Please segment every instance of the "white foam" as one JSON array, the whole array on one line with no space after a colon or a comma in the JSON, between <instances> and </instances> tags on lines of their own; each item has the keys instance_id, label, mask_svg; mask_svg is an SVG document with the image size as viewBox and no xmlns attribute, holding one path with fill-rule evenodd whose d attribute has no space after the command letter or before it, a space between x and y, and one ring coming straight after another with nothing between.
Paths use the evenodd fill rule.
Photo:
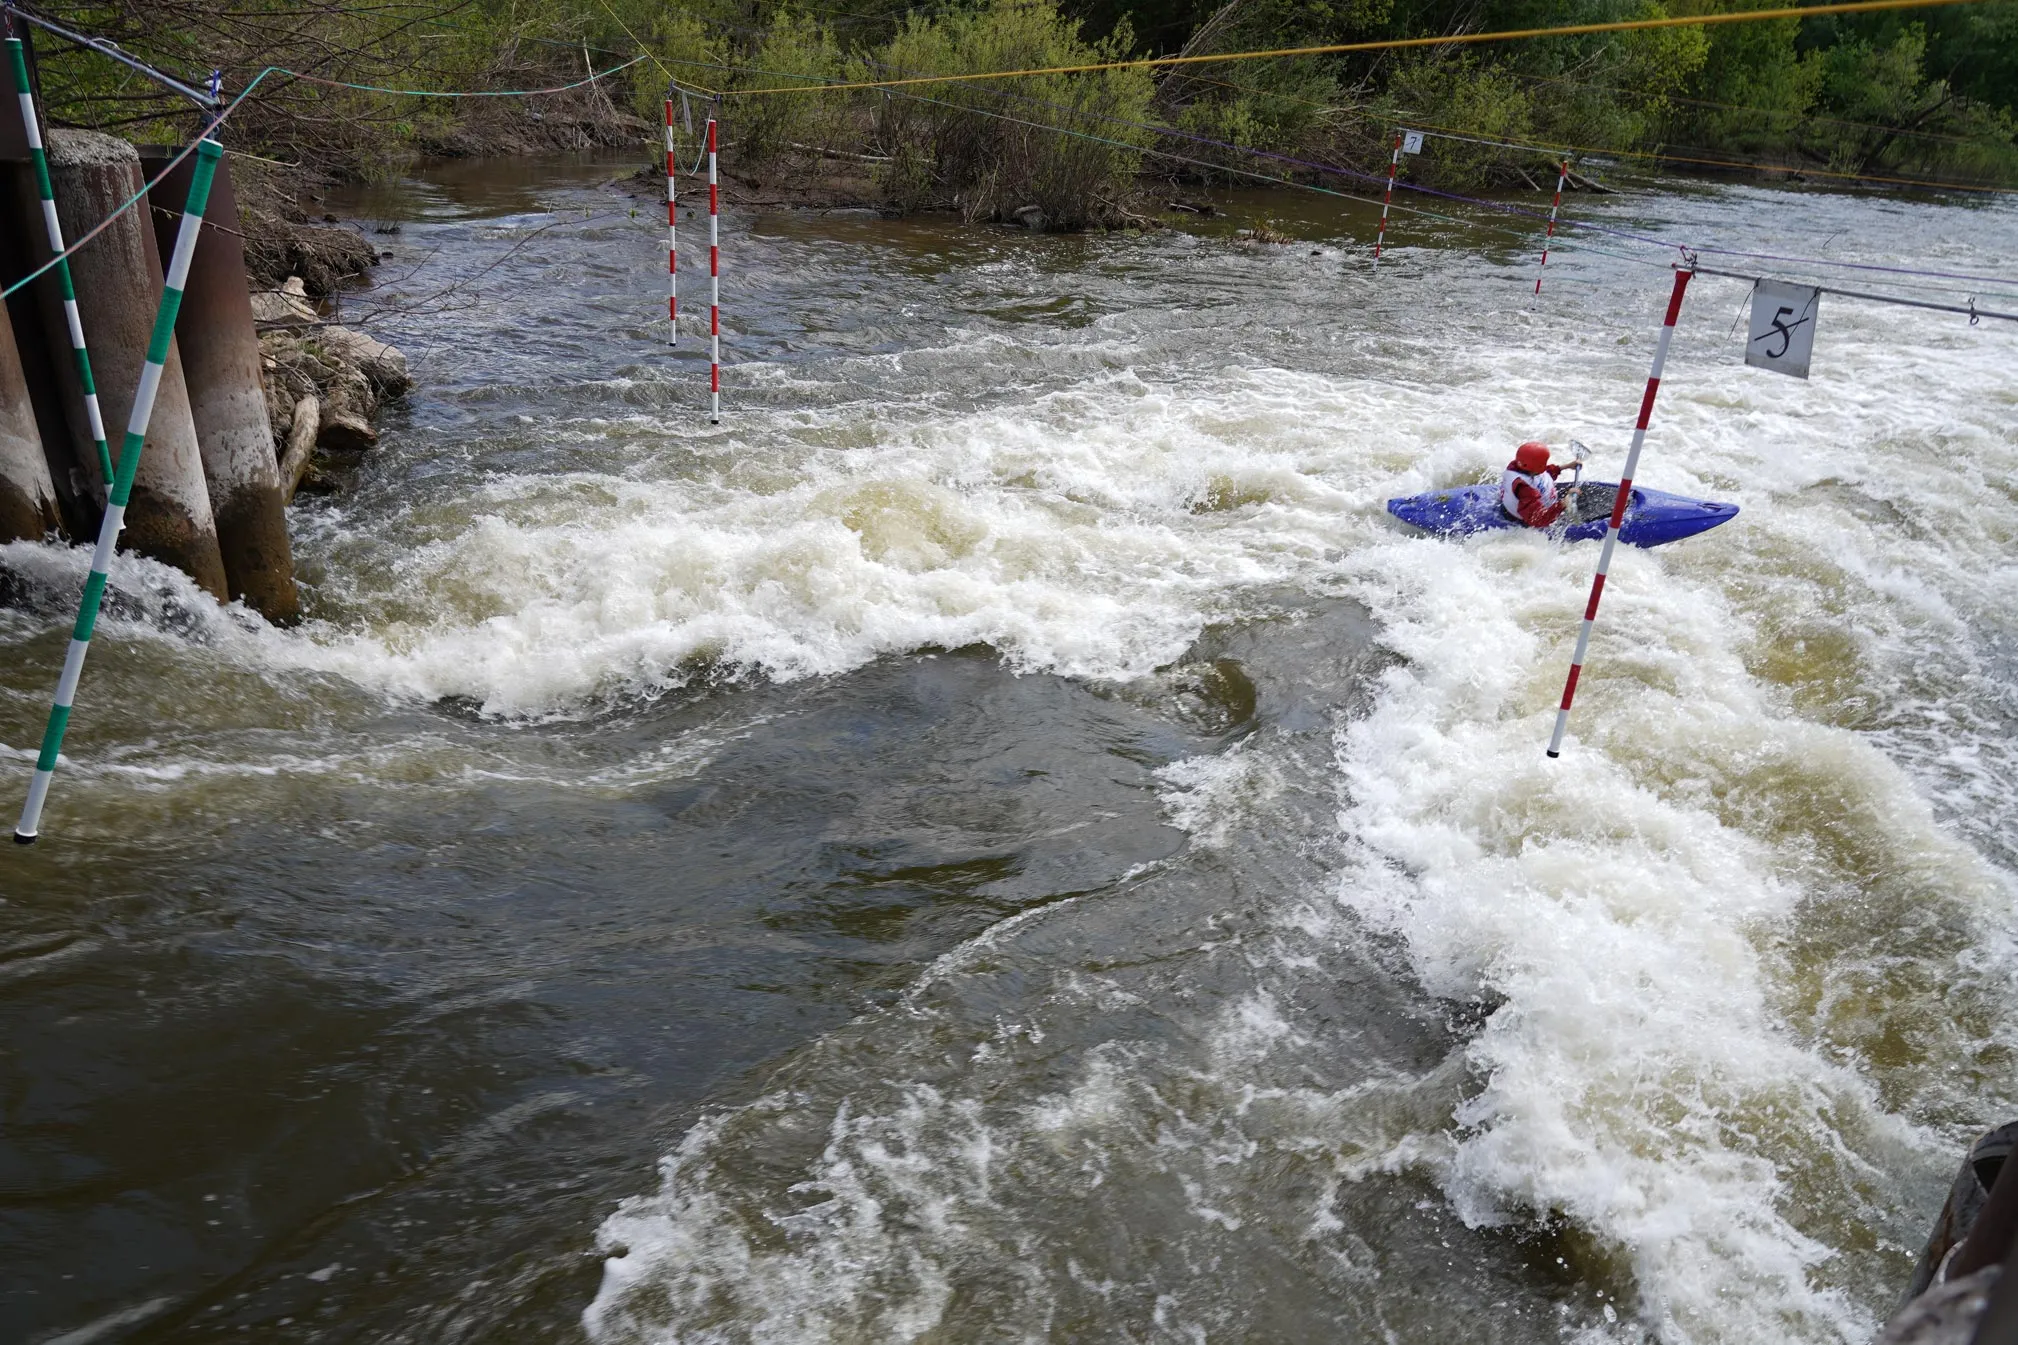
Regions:
<instances>
[{"instance_id":1,"label":"white foam","mask_svg":"<svg viewBox=\"0 0 2018 1345\"><path fill-rule=\"evenodd\" d=\"M960 1291L995 1273L1018 1331L1041 1338L1071 1293L1145 1306L1126 1325L1167 1340L1206 1330L1217 1285L1055 1251L1076 1226L1051 1205L1143 1170L1172 1179L1189 1245L1212 1250L1270 1227L1262 1162L1304 1157L1332 1183L1292 1212L1293 1242L1365 1267L1334 1198L1375 1173L1426 1173L1471 1225L1567 1220L1631 1272L1631 1322L1562 1321L1565 1339L1854 1341L1869 1336L1966 1132L2018 1106L2003 1050L2014 1034L2007 839L2018 819L2012 664L2018 382L2005 333L1829 298L1809 384L1742 369L1726 328L1742 287L1697 280L1657 409L1641 483L1739 501L1745 513L1702 541L1618 558L1562 761L1541 755L1595 555L1522 534L1452 544L1403 535L1379 511L1384 497L1489 476L1519 437L1592 443L1594 476L1613 475L1640 395L1666 274L1613 266L1598 297L1494 308L1448 302L1491 267L1420 251L1376 283L1182 239L1131 245L1130 264L1210 284L1193 314L1141 313L1123 284L1089 327L972 330L823 368L744 366L745 388L798 403L705 432L657 410L509 427L531 445L565 441L577 471L412 480L396 507L351 500L303 518L327 620L292 634L246 625L164 579L145 621L284 676L325 670L387 697L467 697L495 715L567 715L607 694L652 694L705 671L785 679L843 672L888 652L990 642L1015 666L1104 679L1142 676L1275 584L1357 594L1401 660L1336 744L1347 867L1330 893L1242 891L1257 935L1197 950L1242 964L1246 980L1212 1012L1169 1014L1155 1051L1117 1037L1056 1078L1026 1047L1145 1007L1141 991L1068 966L1005 1026L951 1033L918 995L874 1025L886 1038L815 1098L785 1091L696 1125L666 1162L661 1191L631 1201L605 1225L606 1281L585 1322L602 1340L902 1339L967 1330ZM1399 944L1420 987L1473 1013L1456 1057L1416 1079L1374 1079L1360 1095L1255 1080L1265 1065L1293 1078L1332 1047L1280 992L1370 928ZM1266 813L1282 778L1258 748L1167 767L1170 818L1218 856ZM803 1108L820 1140L777 1188L740 1147ZM2009 211L1937 212L1958 266L2008 254ZM1088 900L1013 919L926 970L919 986L945 985L1045 919L1075 919ZM1800 197L1809 224L1862 230L1839 254L1886 258L1881 205ZM161 785L235 767L140 757L104 768ZM8 566L79 580L75 554L14 546ZM1753 194L1690 202L1713 222ZM994 273L1056 287L1016 259ZM970 1062L970 1080L932 1074L945 1058Z\"/></svg>"},{"instance_id":2,"label":"white foam","mask_svg":"<svg viewBox=\"0 0 2018 1345\"><path fill-rule=\"evenodd\" d=\"M1157 776L1172 787L1161 795L1173 824L1189 833L1196 844L1214 847L1224 846L1233 834L1235 822L1264 808L1285 787L1278 768L1262 755L1244 750L1242 742L1218 754L1186 758L1160 769Z\"/></svg>"},{"instance_id":3,"label":"white foam","mask_svg":"<svg viewBox=\"0 0 2018 1345\"><path fill-rule=\"evenodd\" d=\"M1217 367L1175 391L1141 375L912 433L907 452L992 540L1036 521L1071 563L1034 571L1037 619L979 603L962 615L1026 664L1125 677L1173 654L1235 584L1343 584L1372 608L1401 663L1383 675L1373 709L1339 735L1340 825L1352 851L1329 917L1296 892L1260 896L1278 936L1225 945L1254 966L1253 990L1163 1049L1095 1048L1071 1082L1003 1082L1015 1053L993 1036L960 1048L985 1081L841 1083L825 1151L799 1169L807 1201L782 1248L749 1232L766 1195L733 1172L745 1123L720 1117L689 1133L658 1195L639 1198L604 1229L604 1246L627 1245L586 1320L597 1339L807 1339L995 1324L1036 1337L1074 1294L1117 1304L1155 1289L1155 1320L1118 1317L1171 1340L1211 1318L1215 1300L1191 1283L1154 1286L1081 1257L1027 1290L1022 1312L946 1319L947 1293L978 1260L1077 1236L1042 1206L1055 1184L1002 1178L1082 1154L1084 1191L1146 1167L1177 1182L1192 1238L1247 1239L1270 1226L1265 1181L1291 1154L1332 1174L1295 1226L1356 1273L1340 1186L1399 1171L1429 1174L1472 1226L1570 1222L1627 1270L1632 1299L1586 1318L1560 1305L1563 1340L1862 1341L1874 1330L1961 1137L2018 1102L1992 1043L2010 1039L2009 879L1971 845L2013 819L1984 629L2009 631L2012 438L2002 419L2018 393L1999 348L1928 322L1831 306L1826 368L1806 387L1739 370L1719 320L1737 291L1700 280L1660 402L1642 483L1739 501L1746 512L1703 543L1619 557L1562 761L1542 756L1595 553L1518 534L1454 544L1403 536L1378 516L1379 499L1490 474L1511 437L1584 438L1601 478L1619 459L1652 342L1658 294L1584 325L1499 313L1470 339L1392 341L1378 376ZM1483 1016L1442 1070L1341 1095L1253 1082L1334 1044L1283 1015L1273 986L1316 974L1366 927L1399 940L1422 987ZM1245 748L1165 768L1169 816L1206 848L1254 833L1278 778ZM929 1012L880 1022L877 1062L936 1057L946 1025ZM1047 1013L1127 1012L1126 994L1066 968ZM967 576L996 563L994 544L913 557ZM832 1105L833 1097L777 1097L756 1110ZM1935 728L1974 716L1962 751ZM1889 517L1876 497L1921 480ZM1138 624L1115 626L1114 594Z\"/></svg>"},{"instance_id":4,"label":"white foam","mask_svg":"<svg viewBox=\"0 0 2018 1345\"><path fill-rule=\"evenodd\" d=\"M1935 654L1972 658L1955 598L1976 586L1945 536L1862 525L1802 496L1821 475L1930 482L1909 508L1997 507L1968 477L2009 448L2008 436L1965 427L1938 446L1889 391L1916 374L1936 384L1964 427L1974 392L1921 357L1854 339L1841 319L1831 357L1848 370L1823 393L1693 371L1712 352L1685 348L1662 390L1657 451L1687 445L1687 471L1752 510L1713 545L1622 557L1609 587L1562 761L1542 755L1589 578L1590 556L1513 537L1433 550L1395 541L1357 551L1350 563L1402 666L1387 673L1376 709L1340 735L1344 829L1363 849L1339 889L1351 909L1403 937L1422 983L1442 996L1499 1003L1465 1053L1484 1086L1461 1107L1458 1145L1439 1175L1469 1222L1565 1215L1629 1256L1649 1327L1675 1340L1865 1340L1884 1301L1842 1257L1873 1213L1856 1190L1886 1183L1877 1162L2002 1114L1924 1059L1902 1069L1865 1053L1878 1031L1922 1031L1938 1056L1970 1055L1971 1013L1943 1014L1943 996L1988 1000L2011 966L1913 935L1917 921L1960 928L1963 947L2007 946L2009 882L1936 819L1925 792L1866 735L1806 718L1752 666L1784 650L1788 611L1826 585L1856 595L1814 633L1847 632L1864 663L1850 671L1890 717L1911 711L1912 679L1886 667ZM1868 903L1877 922L1902 925L1876 969L1833 907ZM1814 986L1841 978L1842 1013L1816 1003ZM1882 471L1862 462L1889 440Z\"/></svg>"}]
</instances>

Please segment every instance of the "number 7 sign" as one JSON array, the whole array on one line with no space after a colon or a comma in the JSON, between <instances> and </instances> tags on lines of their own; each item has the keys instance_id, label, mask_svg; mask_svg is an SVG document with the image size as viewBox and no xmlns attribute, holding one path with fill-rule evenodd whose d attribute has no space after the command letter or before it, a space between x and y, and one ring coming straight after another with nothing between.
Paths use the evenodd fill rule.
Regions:
<instances>
[{"instance_id":1,"label":"number 7 sign","mask_svg":"<svg viewBox=\"0 0 2018 1345\"><path fill-rule=\"evenodd\" d=\"M1762 279L1754 285L1745 364L1804 379L1808 377L1821 289Z\"/></svg>"}]
</instances>

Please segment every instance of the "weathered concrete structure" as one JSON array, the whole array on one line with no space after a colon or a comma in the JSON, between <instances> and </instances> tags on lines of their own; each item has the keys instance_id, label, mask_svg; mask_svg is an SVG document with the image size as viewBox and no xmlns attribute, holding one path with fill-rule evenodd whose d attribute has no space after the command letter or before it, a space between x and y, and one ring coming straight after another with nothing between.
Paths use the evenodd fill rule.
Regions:
<instances>
[{"instance_id":1,"label":"weathered concrete structure","mask_svg":"<svg viewBox=\"0 0 2018 1345\"><path fill-rule=\"evenodd\" d=\"M60 529L59 507L6 307L0 305L0 542L40 539Z\"/></svg>"},{"instance_id":2,"label":"weathered concrete structure","mask_svg":"<svg viewBox=\"0 0 2018 1345\"><path fill-rule=\"evenodd\" d=\"M88 536L97 512L89 481L73 462L50 349L41 338L42 325L36 289L54 281L45 279L8 297L5 303L47 467L62 513L62 533L71 540ZM44 227L30 156L28 132L22 122L19 100L8 100L9 106L0 109L0 283L11 284L49 259ZM37 73L33 46L22 31L32 85ZM55 353L67 354L67 343Z\"/></svg>"},{"instance_id":3,"label":"weathered concrete structure","mask_svg":"<svg viewBox=\"0 0 2018 1345\"><path fill-rule=\"evenodd\" d=\"M176 339L229 594L276 623L291 624L300 616L275 445L261 379L262 354L254 322L228 158L218 164L177 321ZM187 158L149 194L154 230L162 265L171 257L195 161ZM150 178L174 155L172 150L143 150L143 169Z\"/></svg>"},{"instance_id":4,"label":"weathered concrete structure","mask_svg":"<svg viewBox=\"0 0 2018 1345\"><path fill-rule=\"evenodd\" d=\"M180 569L222 601L230 595L177 346L171 344L122 536L122 545ZM134 401L163 281L163 271L145 213L128 211L69 259L114 460ZM48 148L58 214L67 239L76 240L109 216L143 186L137 152L126 142L92 132L52 130ZM90 476L100 509L107 484L101 480L74 366L56 363L73 457ZM46 285L40 297L46 343L53 350L67 347L67 328L58 295Z\"/></svg>"}]
</instances>

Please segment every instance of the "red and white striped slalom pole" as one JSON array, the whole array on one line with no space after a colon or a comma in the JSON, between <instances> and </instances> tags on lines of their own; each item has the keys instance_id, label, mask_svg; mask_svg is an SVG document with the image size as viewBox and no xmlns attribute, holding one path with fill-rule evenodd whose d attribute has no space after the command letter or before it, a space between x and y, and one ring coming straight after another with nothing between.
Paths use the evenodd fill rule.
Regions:
<instances>
[{"instance_id":1,"label":"red and white striped slalom pole","mask_svg":"<svg viewBox=\"0 0 2018 1345\"><path fill-rule=\"evenodd\" d=\"M1402 133L1397 130L1391 158L1390 173L1383 202L1383 209L1378 228L1374 258L1374 265L1376 270L1382 251L1385 230L1387 226L1389 210L1398 169L1398 165L1403 139Z\"/></svg>"},{"instance_id":2,"label":"red and white striped slalom pole","mask_svg":"<svg viewBox=\"0 0 2018 1345\"><path fill-rule=\"evenodd\" d=\"M665 102L665 127L664 136L667 189L668 258L669 262L669 327L668 344L676 347L678 334L676 245L677 241L676 214L676 158L674 134L674 101L669 97Z\"/></svg>"},{"instance_id":3,"label":"red and white striped slalom pole","mask_svg":"<svg viewBox=\"0 0 2018 1345\"><path fill-rule=\"evenodd\" d=\"M1568 173L1567 159L1561 162L1559 179L1549 217L1545 242L1540 265L1545 268L1557 220L1560 204ZM1542 278L1538 273L1534 293L1538 296L1541 289Z\"/></svg>"},{"instance_id":4,"label":"red and white striped slalom pole","mask_svg":"<svg viewBox=\"0 0 2018 1345\"><path fill-rule=\"evenodd\" d=\"M708 162L711 296L710 301L711 375L711 423L720 423L720 336L719 313L719 198L717 164L717 120L710 116L706 125Z\"/></svg>"},{"instance_id":5,"label":"red and white striped slalom pole","mask_svg":"<svg viewBox=\"0 0 2018 1345\"><path fill-rule=\"evenodd\" d=\"M1559 756L1577 684L1587 655L1598 606L1618 540L1658 388L1687 285L1695 272L1684 265L1676 267L1674 285L1657 345L1632 441L1608 525L1547 754L1551 759Z\"/></svg>"}]
</instances>

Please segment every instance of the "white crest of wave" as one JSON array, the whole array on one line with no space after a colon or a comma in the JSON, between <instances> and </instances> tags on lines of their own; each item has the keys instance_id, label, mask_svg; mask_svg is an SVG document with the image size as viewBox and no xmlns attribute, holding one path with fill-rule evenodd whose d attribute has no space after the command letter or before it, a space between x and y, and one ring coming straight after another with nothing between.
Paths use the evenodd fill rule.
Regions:
<instances>
[{"instance_id":1,"label":"white crest of wave","mask_svg":"<svg viewBox=\"0 0 2018 1345\"><path fill-rule=\"evenodd\" d=\"M347 595L364 628L324 626L284 656L408 696L467 696L494 713L538 713L613 690L676 686L703 664L787 679L845 671L886 652L991 643L1018 665L1083 676L1138 676L1177 655L1228 591L1285 577L1321 542L1316 534L1280 536L1277 520L1211 513L1216 488L1250 501L1318 489L1283 456L1235 449L1198 425L1193 409L1141 386L1089 417L1082 392L1055 394L1033 409L983 411L883 436L878 446L843 449L776 441L719 480L521 477L492 482L461 527L388 567L378 589ZM1275 412L1278 393L1261 390L1254 399Z\"/></svg>"},{"instance_id":2,"label":"white crest of wave","mask_svg":"<svg viewBox=\"0 0 2018 1345\"><path fill-rule=\"evenodd\" d=\"M1864 1340L1876 1323L1827 1272L1850 1188L1868 1177L1871 1150L1912 1143L1911 1127L1889 1115L1870 1079L1793 1021L1794 987L1775 935L1824 890L1810 889L1794 843L1729 806L1759 773L1827 775L1843 792L1882 799L1889 844L1966 879L1964 897L1995 888L1974 856L1941 832L1900 771L1853 735L1794 719L1746 671L1730 633L1744 625L1716 591L1686 581L1650 555L1626 553L1605 596L1611 630L1596 643L1562 759L1543 755L1587 579L1589 552L1542 548L1520 536L1467 547L1377 546L1355 557L1362 591L1406 665L1389 670L1375 711L1340 732L1345 828L1362 852L1341 886L1341 901L1404 939L1419 977L1434 994L1496 1005L1465 1051L1481 1087L1458 1111L1458 1142L1441 1175L1468 1222L1564 1215L1629 1256L1647 1321L1665 1340ZM1810 819L1824 831L1856 817Z\"/></svg>"}]
</instances>

